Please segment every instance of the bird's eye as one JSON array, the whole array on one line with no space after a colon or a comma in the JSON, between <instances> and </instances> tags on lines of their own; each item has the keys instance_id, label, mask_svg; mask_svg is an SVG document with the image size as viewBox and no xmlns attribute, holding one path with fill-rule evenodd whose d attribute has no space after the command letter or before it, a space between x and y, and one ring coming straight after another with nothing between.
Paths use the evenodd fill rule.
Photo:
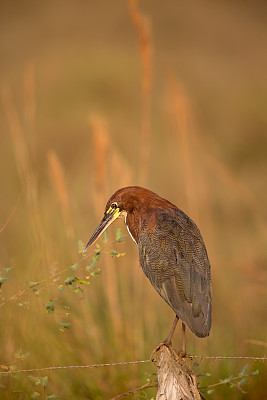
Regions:
<instances>
[{"instance_id":1,"label":"bird's eye","mask_svg":"<svg viewBox=\"0 0 267 400\"><path fill-rule=\"evenodd\" d=\"M111 206L112 209L116 209L118 206L118 204L116 203L112 203Z\"/></svg>"}]
</instances>

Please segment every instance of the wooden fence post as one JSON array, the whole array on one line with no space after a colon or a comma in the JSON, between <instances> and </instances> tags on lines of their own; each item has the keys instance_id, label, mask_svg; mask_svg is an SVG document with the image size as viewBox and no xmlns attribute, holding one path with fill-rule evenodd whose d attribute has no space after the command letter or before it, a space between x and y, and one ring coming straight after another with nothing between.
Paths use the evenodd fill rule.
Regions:
<instances>
[{"instance_id":1,"label":"wooden fence post","mask_svg":"<svg viewBox=\"0 0 267 400\"><path fill-rule=\"evenodd\" d=\"M191 370L186 364L184 360L180 360L178 356L176 357L168 347L162 346L160 349L157 363L158 383L158 390L156 400L202 400L197 388L197 381L196 377Z\"/></svg>"}]
</instances>

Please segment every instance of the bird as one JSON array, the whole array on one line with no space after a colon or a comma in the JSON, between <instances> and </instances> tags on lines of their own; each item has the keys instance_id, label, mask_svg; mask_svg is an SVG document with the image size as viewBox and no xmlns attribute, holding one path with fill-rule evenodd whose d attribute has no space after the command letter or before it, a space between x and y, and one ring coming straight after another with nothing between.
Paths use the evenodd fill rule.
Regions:
<instances>
[{"instance_id":1,"label":"bird","mask_svg":"<svg viewBox=\"0 0 267 400\"><path fill-rule=\"evenodd\" d=\"M212 289L210 264L205 244L199 229L192 219L176 206L150 190L137 186L128 186L117 190L110 198L106 205L103 218L93 233L84 250L85 252L115 220L120 217L124 218L127 229L131 237L138 247L140 264L145 275L159 294L172 309L175 313L175 317L167 338L155 348L152 354L163 345L171 347L173 334L180 319L182 323L182 345L179 353L183 358L186 354L185 330L187 326L198 338L205 338L210 334L212 315Z\"/></svg>"}]
</instances>

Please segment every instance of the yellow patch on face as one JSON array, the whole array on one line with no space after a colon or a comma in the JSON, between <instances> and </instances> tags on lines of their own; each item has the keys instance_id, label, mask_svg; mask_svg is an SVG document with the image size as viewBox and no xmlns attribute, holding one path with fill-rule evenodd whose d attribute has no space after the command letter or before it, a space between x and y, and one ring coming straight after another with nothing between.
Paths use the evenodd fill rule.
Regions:
<instances>
[{"instance_id":1,"label":"yellow patch on face","mask_svg":"<svg viewBox=\"0 0 267 400\"><path fill-rule=\"evenodd\" d=\"M117 208L114 213L113 217L113 221L119 217L122 212L122 210L121 212L119 208Z\"/></svg>"},{"instance_id":2,"label":"yellow patch on face","mask_svg":"<svg viewBox=\"0 0 267 400\"><path fill-rule=\"evenodd\" d=\"M112 204L106 212L106 214L110 214L110 213L114 212L114 206L118 207L118 204L116 202L112 203Z\"/></svg>"}]
</instances>

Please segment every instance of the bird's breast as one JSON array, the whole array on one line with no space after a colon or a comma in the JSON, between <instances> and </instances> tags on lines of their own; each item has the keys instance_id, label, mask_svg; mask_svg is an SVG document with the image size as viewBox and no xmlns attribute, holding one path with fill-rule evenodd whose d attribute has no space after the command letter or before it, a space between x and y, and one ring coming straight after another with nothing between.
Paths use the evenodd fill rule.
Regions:
<instances>
[{"instance_id":1,"label":"bird's breast","mask_svg":"<svg viewBox=\"0 0 267 400\"><path fill-rule=\"evenodd\" d=\"M157 213L153 212L142 212L134 211L132 212L128 212L125 217L125 223L127 227L129 233L132 238L136 244L138 244L141 233L145 231L153 231L157 225L158 217Z\"/></svg>"}]
</instances>

